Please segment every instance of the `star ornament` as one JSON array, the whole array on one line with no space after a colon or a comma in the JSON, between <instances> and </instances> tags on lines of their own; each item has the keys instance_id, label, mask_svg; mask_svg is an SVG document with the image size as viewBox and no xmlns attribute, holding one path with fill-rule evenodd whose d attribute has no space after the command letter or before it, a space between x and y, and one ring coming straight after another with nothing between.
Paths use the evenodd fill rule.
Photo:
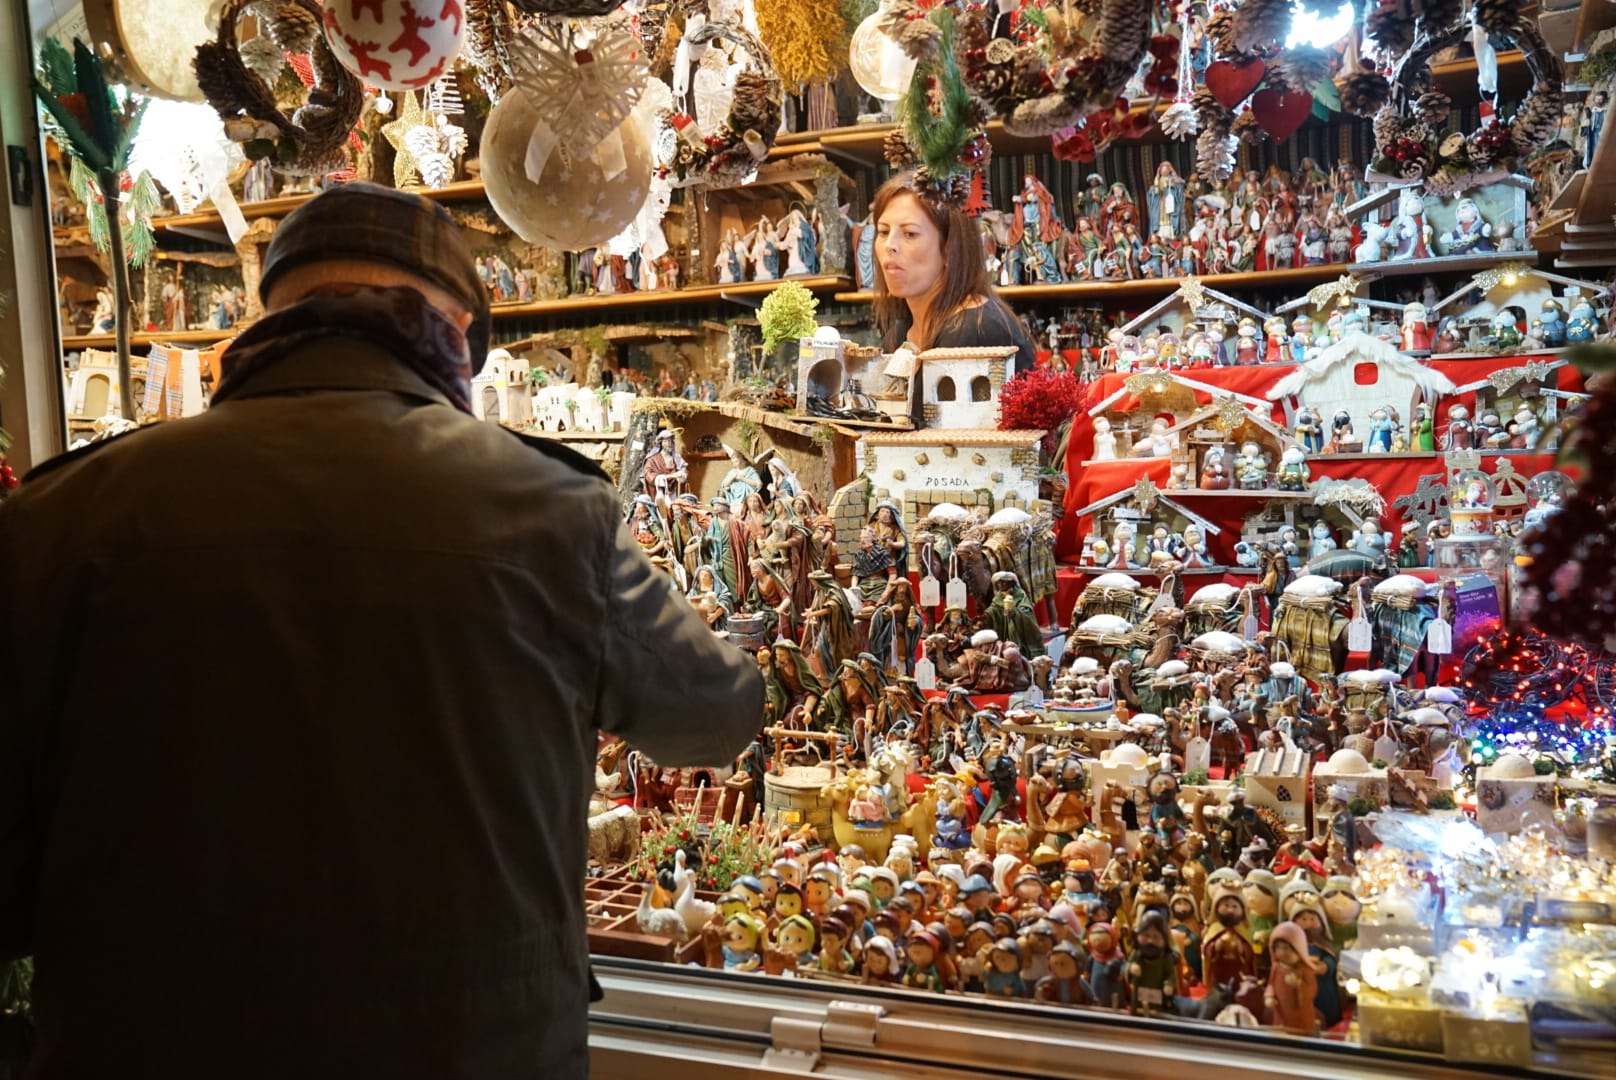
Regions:
<instances>
[{"instance_id":1,"label":"star ornament","mask_svg":"<svg viewBox=\"0 0 1616 1080\"><path fill-rule=\"evenodd\" d=\"M1179 286L1176 295L1187 303L1192 311L1200 309L1206 304L1206 291L1204 285L1198 278L1191 276L1184 279Z\"/></svg>"},{"instance_id":2,"label":"star ornament","mask_svg":"<svg viewBox=\"0 0 1616 1080\"><path fill-rule=\"evenodd\" d=\"M1147 478L1141 478L1135 484L1131 500L1135 507L1142 511L1150 511L1157 503L1160 493L1152 481Z\"/></svg>"},{"instance_id":3,"label":"star ornament","mask_svg":"<svg viewBox=\"0 0 1616 1080\"><path fill-rule=\"evenodd\" d=\"M404 92L396 118L381 127L382 134L395 151L393 170L394 186L403 189L412 185L419 170L419 161L407 145L407 133L413 128L426 123L418 98L414 92Z\"/></svg>"},{"instance_id":4,"label":"star ornament","mask_svg":"<svg viewBox=\"0 0 1616 1080\"><path fill-rule=\"evenodd\" d=\"M1232 431L1248 419L1249 415L1245 406L1237 399L1231 396L1223 396L1218 399L1216 407L1217 411L1216 423L1219 428L1226 432Z\"/></svg>"}]
</instances>

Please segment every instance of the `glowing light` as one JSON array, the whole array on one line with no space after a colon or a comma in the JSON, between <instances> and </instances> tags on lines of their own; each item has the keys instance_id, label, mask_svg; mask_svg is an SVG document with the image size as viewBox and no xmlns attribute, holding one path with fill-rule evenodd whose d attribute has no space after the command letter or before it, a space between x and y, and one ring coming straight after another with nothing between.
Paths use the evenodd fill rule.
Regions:
<instances>
[{"instance_id":1,"label":"glowing light","mask_svg":"<svg viewBox=\"0 0 1616 1080\"><path fill-rule=\"evenodd\" d=\"M1353 6L1348 3L1340 3L1334 11L1319 12L1299 1L1294 10L1290 33L1286 42L1287 49L1308 46L1323 49L1328 48L1343 38L1352 28L1354 19Z\"/></svg>"},{"instance_id":2,"label":"glowing light","mask_svg":"<svg viewBox=\"0 0 1616 1080\"><path fill-rule=\"evenodd\" d=\"M1506 273L1503 279L1503 283L1507 286L1513 286L1517 281L1517 276L1513 273Z\"/></svg>"}]
</instances>

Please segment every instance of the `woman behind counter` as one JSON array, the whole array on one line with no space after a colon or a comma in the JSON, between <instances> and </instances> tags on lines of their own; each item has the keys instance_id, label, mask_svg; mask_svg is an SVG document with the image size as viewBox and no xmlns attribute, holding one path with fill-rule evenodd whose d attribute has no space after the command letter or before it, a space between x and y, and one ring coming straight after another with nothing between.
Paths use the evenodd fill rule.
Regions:
<instances>
[{"instance_id":1,"label":"woman behind counter","mask_svg":"<svg viewBox=\"0 0 1616 1080\"><path fill-rule=\"evenodd\" d=\"M906 342L917 350L1004 344L1016 347L1015 370L1029 370L1036 365L1036 353L1021 322L995 293L988 275L979 225L961 209L918 195L910 173L889 179L876 193L871 208L876 227L875 319L888 353Z\"/></svg>"}]
</instances>

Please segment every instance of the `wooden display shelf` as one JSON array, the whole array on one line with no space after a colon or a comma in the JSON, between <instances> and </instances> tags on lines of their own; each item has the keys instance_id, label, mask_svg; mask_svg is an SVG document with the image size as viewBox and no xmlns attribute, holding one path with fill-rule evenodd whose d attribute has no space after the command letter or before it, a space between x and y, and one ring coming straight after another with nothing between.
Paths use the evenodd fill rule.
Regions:
<instances>
[{"instance_id":1,"label":"wooden display shelf","mask_svg":"<svg viewBox=\"0 0 1616 1080\"><path fill-rule=\"evenodd\" d=\"M1533 250L1367 263L1330 263L1268 271L1253 271L1202 276L1197 279L1208 288L1227 292L1243 289L1271 289L1305 287L1348 275L1370 281L1382 278L1477 271L1508 262L1534 263L1538 255ZM1172 294L1186 279L1178 277L1087 281L999 287L995 291L1006 300L1158 299ZM875 297L871 291L837 293L833 299L846 303L870 303Z\"/></svg>"},{"instance_id":2,"label":"wooden display shelf","mask_svg":"<svg viewBox=\"0 0 1616 1080\"><path fill-rule=\"evenodd\" d=\"M784 281L795 281L811 291L820 292L844 289L851 284L851 278L835 275L793 277L769 281L691 287L677 290L649 291L571 296L554 300L496 306L492 309L495 318L529 318L572 314L584 311L622 309L660 305L691 305L716 302L733 298L760 298L769 294Z\"/></svg>"},{"instance_id":3,"label":"wooden display shelf","mask_svg":"<svg viewBox=\"0 0 1616 1080\"><path fill-rule=\"evenodd\" d=\"M211 344L232 338L247 327L238 326L224 330L197 330L174 332L136 332L131 335L131 346L148 347L154 344L173 345L200 345ZM115 349L117 340L112 333L63 336L62 341L63 351L74 351L91 348L100 349Z\"/></svg>"},{"instance_id":4,"label":"wooden display shelf","mask_svg":"<svg viewBox=\"0 0 1616 1080\"><path fill-rule=\"evenodd\" d=\"M264 217L279 217L288 214L311 199L314 195L305 193L239 204L243 216L249 220ZM159 215L152 218L152 225L155 230L181 230L199 228L223 227L218 211L210 209L186 214ZM455 182L436 190L413 186L405 190L440 201L453 202L484 197L484 187L480 179Z\"/></svg>"},{"instance_id":5,"label":"wooden display shelf","mask_svg":"<svg viewBox=\"0 0 1616 1080\"><path fill-rule=\"evenodd\" d=\"M1006 300L1019 300L1131 298L1159 298L1173 293L1185 279L1177 277L1123 280L1085 281L1000 287L995 291ZM1333 279L1352 271L1352 265L1336 263L1268 271L1255 271L1203 276L1197 279L1206 287L1228 292L1235 289L1310 285ZM865 303L874 301L872 292L847 292L834 295L838 302Z\"/></svg>"}]
</instances>

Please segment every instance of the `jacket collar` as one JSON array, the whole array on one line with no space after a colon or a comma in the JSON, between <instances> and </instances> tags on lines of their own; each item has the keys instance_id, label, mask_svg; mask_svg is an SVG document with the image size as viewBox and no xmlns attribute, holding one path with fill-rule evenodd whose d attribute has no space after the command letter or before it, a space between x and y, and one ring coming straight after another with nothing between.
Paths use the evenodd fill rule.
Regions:
<instances>
[{"instance_id":1,"label":"jacket collar","mask_svg":"<svg viewBox=\"0 0 1616 1080\"><path fill-rule=\"evenodd\" d=\"M452 407L448 398L409 367L378 347L352 337L332 336L307 343L293 350L277 362L247 376L234 394L235 398L267 397L313 390L374 390L389 391Z\"/></svg>"}]
</instances>

